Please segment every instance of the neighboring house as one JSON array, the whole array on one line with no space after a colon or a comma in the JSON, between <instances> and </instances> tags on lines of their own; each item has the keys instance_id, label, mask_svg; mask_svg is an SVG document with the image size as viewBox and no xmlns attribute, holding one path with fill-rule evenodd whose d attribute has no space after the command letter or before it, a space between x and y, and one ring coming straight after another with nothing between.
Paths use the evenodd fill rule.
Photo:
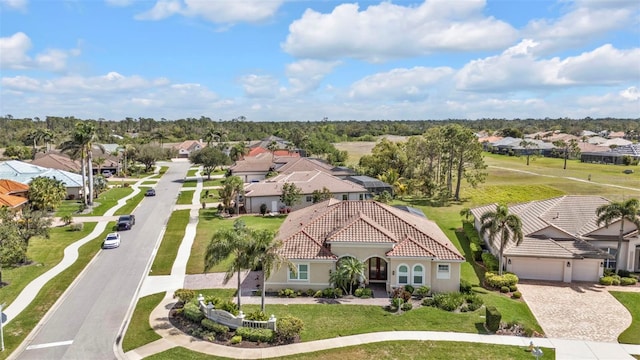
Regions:
<instances>
[{"instance_id":1,"label":"neighboring house","mask_svg":"<svg viewBox=\"0 0 640 360\"><path fill-rule=\"evenodd\" d=\"M260 153L259 155L247 158L238 161L228 169L232 175L241 177L245 183L257 182L266 179L267 174L274 172L281 174L286 174L303 171L321 171L337 177L343 179L351 175L355 175L355 171L345 167L336 167L325 162L319 159L294 156L273 156L269 153Z\"/></svg>"},{"instance_id":2,"label":"neighboring house","mask_svg":"<svg viewBox=\"0 0 640 360\"><path fill-rule=\"evenodd\" d=\"M386 191L388 193L393 196L393 187L390 185L378 179L372 177L366 176L349 176L346 180L350 181L362 186L369 191L372 195L379 195Z\"/></svg>"},{"instance_id":3,"label":"neighboring house","mask_svg":"<svg viewBox=\"0 0 640 360\"><path fill-rule=\"evenodd\" d=\"M276 163L275 171L281 174L285 174L302 171L314 171L316 170L321 171L342 179L346 179L348 177L356 174L355 170L342 166L334 166L321 159L305 157L297 158L299 157L288 157L287 162L281 165Z\"/></svg>"},{"instance_id":4,"label":"neighboring house","mask_svg":"<svg viewBox=\"0 0 640 360\"><path fill-rule=\"evenodd\" d=\"M202 140L187 140L179 144L173 146L174 149L177 150L178 158L188 158L191 153L199 150L205 147L206 143L202 142Z\"/></svg>"},{"instance_id":5,"label":"neighboring house","mask_svg":"<svg viewBox=\"0 0 640 360\"><path fill-rule=\"evenodd\" d=\"M301 189L301 198L299 202L293 205L291 210L296 210L309 206L313 204L313 191L317 190L321 191L325 187L332 193L334 198L345 200L361 200L366 199L370 196L368 191L363 187L352 182L340 179L336 177L318 170L312 171L296 172L288 174L281 174L271 178L255 183L250 183L245 186L245 208L248 213L259 213L262 204L266 204L269 211L273 213L277 213L285 206L280 199L282 192L283 184L290 183Z\"/></svg>"},{"instance_id":6,"label":"neighboring house","mask_svg":"<svg viewBox=\"0 0 640 360\"><path fill-rule=\"evenodd\" d=\"M546 200L528 202L509 206L509 212L521 217L524 239L518 247L512 240L504 250L504 262L507 271L513 272L523 279L547 280L568 282L579 281L597 282L602 275L604 268L615 268L615 257L620 226L619 220L607 226L597 224L596 208L609 204L609 200L599 196L563 196ZM625 221L625 228L620 268L632 271L640 271L640 241L638 231L632 223ZM475 208L471 210L475 218L475 227L479 231L481 227L480 219L483 214L489 211L495 211L496 205L492 204ZM491 252L498 257L499 243L499 235L491 243L485 233L485 240Z\"/></svg>"},{"instance_id":7,"label":"neighboring house","mask_svg":"<svg viewBox=\"0 0 640 360\"><path fill-rule=\"evenodd\" d=\"M67 155L57 152L52 151L45 153L37 153L35 159L30 162L31 164L43 167L67 171L77 173L81 173L81 164L79 160L73 160Z\"/></svg>"},{"instance_id":8,"label":"neighboring house","mask_svg":"<svg viewBox=\"0 0 640 360\"><path fill-rule=\"evenodd\" d=\"M81 198L83 193L82 188L82 179L81 175L62 170L47 168L16 160L11 160L0 162L0 178L15 181L24 184L29 184L33 178L41 176L56 179L62 181L67 191L67 198L71 199L76 198Z\"/></svg>"},{"instance_id":9,"label":"neighboring house","mask_svg":"<svg viewBox=\"0 0 640 360\"><path fill-rule=\"evenodd\" d=\"M289 214L275 237L283 243L279 252L294 264L297 270L294 274L285 266L272 274L265 284L265 291L274 291L285 288L300 289L324 289L332 286L329 282L330 273L335 270L341 258L352 257L366 263L366 281L372 285L384 286L388 292L395 288L409 284L415 287L430 286L433 293L459 291L461 263L465 261L463 256L450 241L435 222L391 206L373 201L342 201L331 199Z\"/></svg>"},{"instance_id":10,"label":"neighboring house","mask_svg":"<svg viewBox=\"0 0 640 360\"><path fill-rule=\"evenodd\" d=\"M293 156L298 157L303 156L300 150L294 148L292 143L276 136L270 136L250 145L249 147L249 151L246 157L252 157L257 156L264 153L267 153L273 156ZM271 148L272 148L271 144L276 144L272 147L274 147L273 154Z\"/></svg>"},{"instance_id":11,"label":"neighboring house","mask_svg":"<svg viewBox=\"0 0 640 360\"><path fill-rule=\"evenodd\" d=\"M0 179L0 207L8 207L14 211L20 211L28 202L28 194L29 186L18 182L6 179Z\"/></svg>"},{"instance_id":12,"label":"neighboring house","mask_svg":"<svg viewBox=\"0 0 640 360\"><path fill-rule=\"evenodd\" d=\"M581 162L613 164L618 165L624 164L625 157L629 157L633 160L640 161L640 144L629 144L631 145L619 146L614 148L609 151L583 152L580 155Z\"/></svg>"}]
</instances>

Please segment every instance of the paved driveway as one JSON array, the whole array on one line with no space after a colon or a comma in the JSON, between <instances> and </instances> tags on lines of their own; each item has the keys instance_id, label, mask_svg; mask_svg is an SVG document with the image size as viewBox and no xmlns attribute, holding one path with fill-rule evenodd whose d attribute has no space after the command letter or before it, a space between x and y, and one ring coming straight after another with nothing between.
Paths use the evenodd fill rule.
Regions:
<instances>
[{"instance_id":1,"label":"paved driveway","mask_svg":"<svg viewBox=\"0 0 640 360\"><path fill-rule=\"evenodd\" d=\"M625 307L620 304L607 290L623 290L604 287L598 284L580 283L568 284L564 283L523 281L517 285L526 302L543 329L547 337L608 342L617 342L617 336L631 325L631 316Z\"/></svg>"}]
</instances>

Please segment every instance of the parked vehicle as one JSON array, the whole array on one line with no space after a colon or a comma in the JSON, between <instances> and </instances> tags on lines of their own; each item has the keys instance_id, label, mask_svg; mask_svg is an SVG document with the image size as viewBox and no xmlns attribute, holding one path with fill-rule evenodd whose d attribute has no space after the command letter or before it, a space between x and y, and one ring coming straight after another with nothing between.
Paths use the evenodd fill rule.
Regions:
<instances>
[{"instance_id":1,"label":"parked vehicle","mask_svg":"<svg viewBox=\"0 0 640 360\"><path fill-rule=\"evenodd\" d=\"M108 178L112 176L113 175L111 171L107 170L103 170L102 173L101 173L103 177Z\"/></svg>"},{"instance_id":2,"label":"parked vehicle","mask_svg":"<svg viewBox=\"0 0 640 360\"><path fill-rule=\"evenodd\" d=\"M156 193L155 189L148 189L145 194L145 196L155 196L156 194Z\"/></svg>"},{"instance_id":3,"label":"parked vehicle","mask_svg":"<svg viewBox=\"0 0 640 360\"><path fill-rule=\"evenodd\" d=\"M123 215L119 217L117 224L117 229L118 231L123 230L130 230L135 224L135 216L133 215Z\"/></svg>"},{"instance_id":4,"label":"parked vehicle","mask_svg":"<svg viewBox=\"0 0 640 360\"><path fill-rule=\"evenodd\" d=\"M104 249L115 248L119 247L121 242L120 235L121 234L115 233L109 233L103 242L102 247Z\"/></svg>"}]
</instances>

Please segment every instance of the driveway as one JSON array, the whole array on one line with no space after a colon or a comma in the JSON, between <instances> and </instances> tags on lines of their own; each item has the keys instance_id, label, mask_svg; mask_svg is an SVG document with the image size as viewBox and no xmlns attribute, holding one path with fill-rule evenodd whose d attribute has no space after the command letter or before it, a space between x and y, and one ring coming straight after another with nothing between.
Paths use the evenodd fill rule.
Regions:
<instances>
[{"instance_id":1,"label":"driveway","mask_svg":"<svg viewBox=\"0 0 640 360\"><path fill-rule=\"evenodd\" d=\"M604 342L617 342L618 335L628 328L632 321L631 316L625 307L616 300L608 291L617 289L589 283L565 283L524 281L517 285L522 294L524 299L538 321L547 337Z\"/></svg>"}]
</instances>

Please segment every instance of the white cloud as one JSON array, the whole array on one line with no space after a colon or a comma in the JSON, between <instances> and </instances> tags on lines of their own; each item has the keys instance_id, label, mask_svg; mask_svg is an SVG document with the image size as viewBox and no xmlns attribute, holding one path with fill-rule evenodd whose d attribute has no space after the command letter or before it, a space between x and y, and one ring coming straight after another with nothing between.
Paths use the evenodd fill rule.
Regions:
<instances>
[{"instance_id":1,"label":"white cloud","mask_svg":"<svg viewBox=\"0 0 640 360\"><path fill-rule=\"evenodd\" d=\"M278 96L280 92L278 80L270 75L261 75L252 74L241 77L240 81L246 96L250 98L273 98Z\"/></svg>"},{"instance_id":2,"label":"white cloud","mask_svg":"<svg viewBox=\"0 0 640 360\"><path fill-rule=\"evenodd\" d=\"M425 100L434 89L434 85L450 77L454 72L453 68L445 67L432 68L420 67L415 67L410 69L394 69L385 73L380 73L368 76L352 84L349 94L349 98L360 99L408 100L410 101Z\"/></svg>"},{"instance_id":3,"label":"white cloud","mask_svg":"<svg viewBox=\"0 0 640 360\"><path fill-rule=\"evenodd\" d=\"M337 66L341 63L335 61L327 62L307 59L286 65L286 73L290 85L289 94L303 94L317 89L320 84L326 75L330 74L336 66Z\"/></svg>"},{"instance_id":4,"label":"white cloud","mask_svg":"<svg viewBox=\"0 0 640 360\"><path fill-rule=\"evenodd\" d=\"M28 0L0 0L0 4L2 7L6 7L11 9L23 11L26 11L28 6Z\"/></svg>"},{"instance_id":5,"label":"white cloud","mask_svg":"<svg viewBox=\"0 0 640 360\"><path fill-rule=\"evenodd\" d=\"M568 57L563 60L557 57L546 59L537 58L534 53L539 43L526 39L519 44L506 50L502 54L472 61L465 65L456 76L456 84L459 90L482 91L514 91L526 89L537 89L562 86L620 84L640 78L640 49L622 50L615 49L610 45L604 45L592 51L573 57Z\"/></svg>"},{"instance_id":6,"label":"white cloud","mask_svg":"<svg viewBox=\"0 0 640 360\"><path fill-rule=\"evenodd\" d=\"M638 26L640 2L633 0L605 1L590 1L576 1L569 4L569 11L559 18L551 20L543 19L531 20L523 31L523 36L534 39L540 43L537 51L544 53L580 46L588 43L610 31L618 29L624 29L630 26Z\"/></svg>"},{"instance_id":7,"label":"white cloud","mask_svg":"<svg viewBox=\"0 0 640 360\"><path fill-rule=\"evenodd\" d=\"M33 59L28 55L28 51L31 49L32 45L30 38L21 31L9 37L0 38L0 68L18 70L37 69L51 71L64 71L67 65L67 61L70 56L78 56L81 52L77 49L68 50L52 49L48 49L36 55Z\"/></svg>"},{"instance_id":8,"label":"white cloud","mask_svg":"<svg viewBox=\"0 0 640 360\"><path fill-rule=\"evenodd\" d=\"M640 91L637 87L633 86L619 92L619 95L623 98L632 101L640 101Z\"/></svg>"},{"instance_id":9,"label":"white cloud","mask_svg":"<svg viewBox=\"0 0 640 360\"><path fill-rule=\"evenodd\" d=\"M330 14L323 14L308 8L301 18L293 22L289 28L289 34L282 48L287 52L297 57L319 59L332 59L347 57L362 59L373 62L378 62L390 59L423 55L438 51L466 51L500 49L513 43L517 38L517 31L508 24L492 17L487 17L482 14L485 4L483 0L460 1L428 0L419 6L402 6L386 2L368 7L360 12L358 4L343 4L336 6Z\"/></svg>"},{"instance_id":10,"label":"white cloud","mask_svg":"<svg viewBox=\"0 0 640 360\"><path fill-rule=\"evenodd\" d=\"M283 0L272 0L268 1L260 0L221 0L213 1L191 0L158 0L152 9L136 16L137 19L144 20L160 20L175 14L191 17L201 17L211 22L224 24L242 22L247 22L251 23L264 21L274 16L276 12L282 4Z\"/></svg>"}]
</instances>

